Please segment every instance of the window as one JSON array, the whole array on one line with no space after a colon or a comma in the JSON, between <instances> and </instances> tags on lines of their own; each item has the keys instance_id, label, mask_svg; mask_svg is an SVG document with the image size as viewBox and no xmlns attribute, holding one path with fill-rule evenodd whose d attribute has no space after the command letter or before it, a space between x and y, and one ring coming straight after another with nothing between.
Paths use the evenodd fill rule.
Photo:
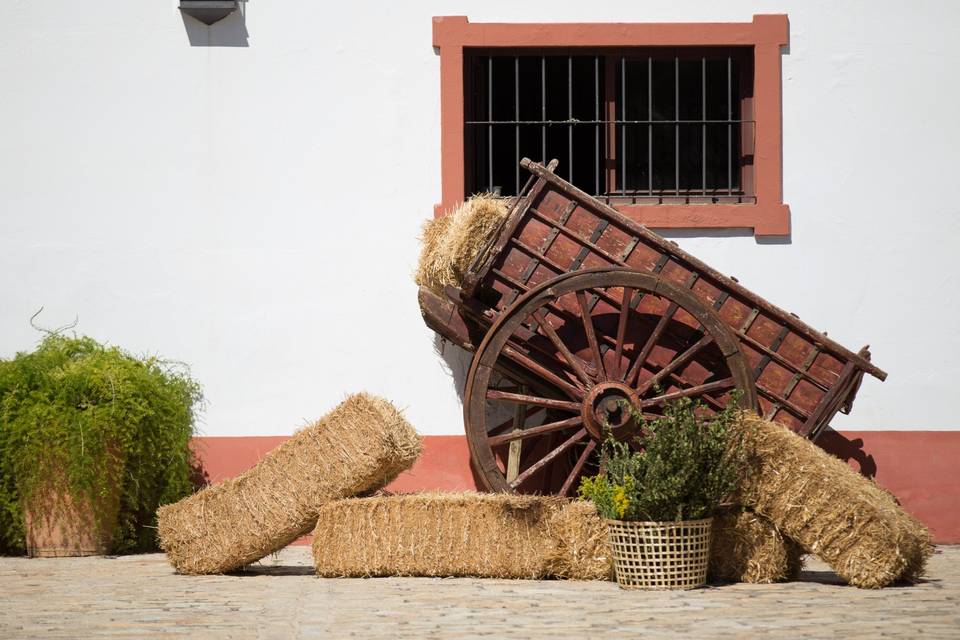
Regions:
<instances>
[{"instance_id":1,"label":"window","mask_svg":"<svg viewBox=\"0 0 960 640\"><path fill-rule=\"evenodd\" d=\"M789 207L782 202L780 68L782 46L787 44L788 26L786 15L756 16L748 23L630 24L475 24L462 17L434 17L434 45L440 52L441 90L442 202L435 207L438 216L472 193L495 190L505 196L515 195L527 179L517 164L521 157L560 160L558 174L640 222L654 228L749 228L758 236L789 235Z\"/></svg>"},{"instance_id":2,"label":"window","mask_svg":"<svg viewBox=\"0 0 960 640\"><path fill-rule=\"evenodd\" d=\"M516 195L523 184L518 160L526 156L544 162L554 158L559 160L558 174L588 193L612 203L679 203L756 202L748 191L754 122L742 116L749 111L749 97L752 87L750 50L742 48L700 50L663 48L650 50L634 49L617 52L569 53L546 50L537 55L521 50L512 55L481 51L466 51L465 113L466 195L487 190L507 196Z\"/></svg>"}]
</instances>

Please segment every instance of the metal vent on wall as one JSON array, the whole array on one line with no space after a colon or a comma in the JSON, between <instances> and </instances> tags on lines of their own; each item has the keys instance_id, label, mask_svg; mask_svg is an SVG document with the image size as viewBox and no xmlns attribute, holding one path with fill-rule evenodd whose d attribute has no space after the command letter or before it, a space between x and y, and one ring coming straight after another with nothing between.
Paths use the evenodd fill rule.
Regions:
<instances>
[{"instance_id":1,"label":"metal vent on wall","mask_svg":"<svg viewBox=\"0 0 960 640\"><path fill-rule=\"evenodd\" d=\"M180 0L179 8L184 13L208 25L214 24L239 8L239 0Z\"/></svg>"}]
</instances>

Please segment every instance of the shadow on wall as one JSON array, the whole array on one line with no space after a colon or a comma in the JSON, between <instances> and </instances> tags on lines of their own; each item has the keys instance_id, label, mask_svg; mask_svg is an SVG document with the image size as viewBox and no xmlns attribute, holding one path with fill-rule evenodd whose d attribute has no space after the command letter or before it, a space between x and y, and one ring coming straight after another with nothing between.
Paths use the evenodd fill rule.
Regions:
<instances>
[{"instance_id":1,"label":"shadow on wall","mask_svg":"<svg viewBox=\"0 0 960 640\"><path fill-rule=\"evenodd\" d=\"M852 460L855 462L860 474L869 478L875 478L877 471L876 461L873 456L864 451L864 441L860 438L850 439L829 427L821 433L816 442L821 448L848 463Z\"/></svg>"},{"instance_id":2,"label":"shadow on wall","mask_svg":"<svg viewBox=\"0 0 960 640\"><path fill-rule=\"evenodd\" d=\"M246 8L247 0L241 0L238 9L219 21L209 26L181 11L181 15L190 45L198 47L248 47L249 34L246 25Z\"/></svg>"},{"instance_id":3,"label":"shadow on wall","mask_svg":"<svg viewBox=\"0 0 960 640\"><path fill-rule=\"evenodd\" d=\"M721 229L711 229L651 228L657 234L667 239L700 238L723 238L746 237L754 237L754 232L750 229L731 228ZM783 245L792 245L792 236L786 235L784 236L763 236L754 238L757 244Z\"/></svg>"},{"instance_id":4,"label":"shadow on wall","mask_svg":"<svg viewBox=\"0 0 960 640\"><path fill-rule=\"evenodd\" d=\"M194 450L192 459L189 464L190 466L190 484L194 493L208 487L211 483L209 474L204 466L202 458Z\"/></svg>"},{"instance_id":5,"label":"shadow on wall","mask_svg":"<svg viewBox=\"0 0 960 640\"><path fill-rule=\"evenodd\" d=\"M434 350L443 362L447 372L451 377L451 382L462 406L464 401L465 388L474 354L443 339L438 335L434 335ZM470 470L474 485L479 491L487 491L491 490L485 478L470 461ZM505 408L502 415L495 411L487 413L487 419L496 421L495 423L512 418L514 414L512 408ZM465 423L461 423L462 433L466 434Z\"/></svg>"},{"instance_id":6,"label":"shadow on wall","mask_svg":"<svg viewBox=\"0 0 960 640\"><path fill-rule=\"evenodd\" d=\"M444 362L448 372L451 376L453 386L462 405L464 398L465 384L473 356L473 354L447 341L435 333L434 338L434 351Z\"/></svg>"},{"instance_id":7,"label":"shadow on wall","mask_svg":"<svg viewBox=\"0 0 960 640\"><path fill-rule=\"evenodd\" d=\"M434 335L434 348L436 353L443 361L452 380L452 384L462 405L464 400L464 394L466 381L472 361L473 354L443 339L438 335ZM486 481L477 471L473 464L469 465L474 484L481 492L486 486Z\"/></svg>"}]
</instances>

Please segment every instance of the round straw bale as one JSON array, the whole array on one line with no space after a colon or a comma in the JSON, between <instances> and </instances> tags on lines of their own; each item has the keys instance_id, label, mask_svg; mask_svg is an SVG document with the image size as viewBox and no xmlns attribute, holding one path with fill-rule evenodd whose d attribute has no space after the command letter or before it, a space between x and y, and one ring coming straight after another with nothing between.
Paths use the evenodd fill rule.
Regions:
<instances>
[{"instance_id":1,"label":"round straw bale","mask_svg":"<svg viewBox=\"0 0 960 640\"><path fill-rule=\"evenodd\" d=\"M903 510L887 492L814 444L776 423L763 420L752 414L744 414L740 424L748 454L750 470L740 490L740 501L775 524L778 529L824 561L841 577L851 584L866 588L879 588L898 581L915 581L922 573L932 550L931 536L926 527Z\"/></svg>"},{"instance_id":2,"label":"round straw bale","mask_svg":"<svg viewBox=\"0 0 960 640\"><path fill-rule=\"evenodd\" d=\"M429 493L348 499L328 503L321 508L314 534L313 557L318 575L328 577L406 576L467 576L501 578L543 578L546 574L544 555L546 521L564 504L562 498L464 492L460 493Z\"/></svg>"},{"instance_id":3,"label":"round straw bale","mask_svg":"<svg viewBox=\"0 0 960 640\"><path fill-rule=\"evenodd\" d=\"M371 492L384 486L414 463L421 451L421 443L415 431L391 403L379 397L361 393L348 397L332 411L312 425L302 429L269 453L249 471L158 510L158 536L170 562L182 574L222 573L240 568L284 547L313 528L321 505L328 500Z\"/></svg>"},{"instance_id":4,"label":"round straw bale","mask_svg":"<svg viewBox=\"0 0 960 640\"><path fill-rule=\"evenodd\" d=\"M804 552L801 547L788 538L784 537L770 521L763 517L739 507L721 510L714 518L708 579L712 582L770 583L796 580L802 568Z\"/></svg>"},{"instance_id":5,"label":"round straw bale","mask_svg":"<svg viewBox=\"0 0 960 640\"><path fill-rule=\"evenodd\" d=\"M422 246L415 278L416 283L439 293L449 284L460 288L470 265L506 218L508 211L506 199L487 194L478 194L469 199L452 212L441 217L427 221L424 225L421 238Z\"/></svg>"}]
</instances>

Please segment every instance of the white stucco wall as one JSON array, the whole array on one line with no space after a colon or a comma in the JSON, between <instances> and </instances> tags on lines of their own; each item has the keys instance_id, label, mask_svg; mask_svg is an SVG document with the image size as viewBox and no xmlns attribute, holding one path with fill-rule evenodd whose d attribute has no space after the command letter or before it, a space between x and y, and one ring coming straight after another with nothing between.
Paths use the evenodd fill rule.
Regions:
<instances>
[{"instance_id":1,"label":"white stucco wall","mask_svg":"<svg viewBox=\"0 0 960 640\"><path fill-rule=\"evenodd\" d=\"M191 46L189 37L233 44L243 26L237 15L207 31L183 21L173 0L89 2L0 1L0 356L30 348L39 337L27 320L42 305L41 324L60 325L79 315L80 331L138 352L153 352L188 362L206 390L208 405L202 430L205 435L282 434L319 415L352 390L365 389L393 398L425 434L462 433L459 398L419 314L411 275L418 252L417 229L439 198L439 59L431 47L431 15L468 14L473 21L749 21L754 13L789 13L792 43L783 58L784 190L794 216L791 244L759 244L751 237L675 236L683 247L856 350L869 341L876 363L891 373L886 384L867 377L852 416L834 420L840 429L956 429L955 381L960 379L960 277L960 201L954 193L960 157L960 84L955 82L960 4L953 2L593 2L557 0L545 6L503 1L389 3L250 0L246 6L247 47Z\"/></svg>"}]
</instances>

